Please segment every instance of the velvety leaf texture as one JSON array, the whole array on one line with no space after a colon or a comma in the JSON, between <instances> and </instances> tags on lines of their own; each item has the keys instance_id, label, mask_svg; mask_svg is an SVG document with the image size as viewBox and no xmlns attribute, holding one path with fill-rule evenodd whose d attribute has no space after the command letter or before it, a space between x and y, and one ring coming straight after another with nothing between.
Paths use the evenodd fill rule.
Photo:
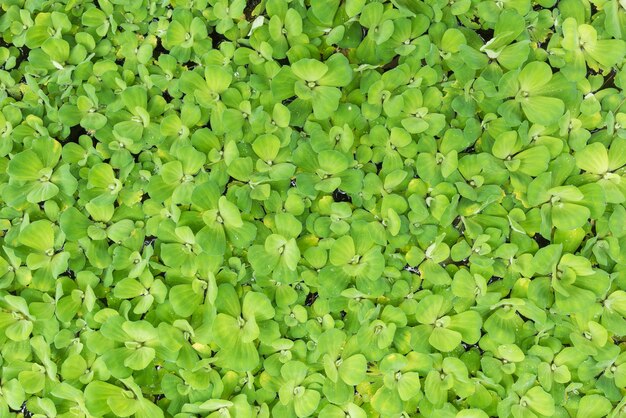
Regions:
<instances>
[{"instance_id":1,"label":"velvety leaf texture","mask_svg":"<svg viewBox=\"0 0 626 418\"><path fill-rule=\"evenodd\" d=\"M0 2L0 417L276 418L461 418L626 417L626 4L625 0L4 0Z\"/></svg>"}]
</instances>

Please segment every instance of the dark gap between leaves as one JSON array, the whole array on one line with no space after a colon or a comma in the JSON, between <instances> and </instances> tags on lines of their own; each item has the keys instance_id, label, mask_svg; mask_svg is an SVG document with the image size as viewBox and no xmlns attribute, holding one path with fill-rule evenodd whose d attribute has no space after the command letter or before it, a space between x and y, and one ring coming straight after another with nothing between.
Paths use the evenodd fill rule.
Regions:
<instances>
[{"instance_id":1,"label":"dark gap between leaves","mask_svg":"<svg viewBox=\"0 0 626 418\"><path fill-rule=\"evenodd\" d=\"M591 224L591 228L590 232L591 236L595 236L597 235L596 228L596 224L593 220L590 224Z\"/></svg>"},{"instance_id":2,"label":"dark gap between leaves","mask_svg":"<svg viewBox=\"0 0 626 418\"><path fill-rule=\"evenodd\" d=\"M227 39L223 36L225 35L220 34L214 30L208 34L209 38L211 38L212 42L212 48L217 49L220 44Z\"/></svg>"},{"instance_id":3,"label":"dark gap between leaves","mask_svg":"<svg viewBox=\"0 0 626 418\"><path fill-rule=\"evenodd\" d=\"M156 37L156 45L153 50L153 57L156 61L160 55L169 53L168 52L168 50L163 46L161 38Z\"/></svg>"},{"instance_id":4,"label":"dark gap between leaves","mask_svg":"<svg viewBox=\"0 0 626 418\"><path fill-rule=\"evenodd\" d=\"M17 410L10 408L9 409L11 412L20 413L22 414L24 418L29 418L33 416L33 413L27 409L26 405L26 401L25 400L22 404L20 409L18 410Z\"/></svg>"},{"instance_id":5,"label":"dark gap between leaves","mask_svg":"<svg viewBox=\"0 0 626 418\"><path fill-rule=\"evenodd\" d=\"M541 235L537 233L537 234L534 235L533 238L540 248L547 247L545 246L550 245L550 241L545 238Z\"/></svg>"},{"instance_id":6,"label":"dark gap between leaves","mask_svg":"<svg viewBox=\"0 0 626 418\"><path fill-rule=\"evenodd\" d=\"M227 190L229 185L237 181L236 179L231 176L229 176L229 178L224 187L226 189L223 191L227 192L225 191Z\"/></svg>"},{"instance_id":7,"label":"dark gap between leaves","mask_svg":"<svg viewBox=\"0 0 626 418\"><path fill-rule=\"evenodd\" d=\"M282 66L289 66L290 64L290 63L287 57L279 59L274 59L275 63L276 62Z\"/></svg>"},{"instance_id":8,"label":"dark gap between leaves","mask_svg":"<svg viewBox=\"0 0 626 418\"><path fill-rule=\"evenodd\" d=\"M351 198L348 194L340 189L335 189L335 191L333 191L332 196L335 202L347 202L352 203L352 199Z\"/></svg>"},{"instance_id":9,"label":"dark gap between leaves","mask_svg":"<svg viewBox=\"0 0 626 418\"><path fill-rule=\"evenodd\" d=\"M465 351L469 351L474 348L478 350L481 355L485 353L484 352L480 347L478 344L473 344L461 343Z\"/></svg>"},{"instance_id":10,"label":"dark gap between leaves","mask_svg":"<svg viewBox=\"0 0 626 418\"><path fill-rule=\"evenodd\" d=\"M16 47L15 45L5 42L1 37L0 40L0 47L4 47L10 50L12 46L13 47L19 51L19 55L17 55L15 64L14 69L15 69L19 68L20 64L27 59L28 56L30 52L29 48L25 46L20 47Z\"/></svg>"},{"instance_id":11,"label":"dark gap between leaves","mask_svg":"<svg viewBox=\"0 0 626 418\"><path fill-rule=\"evenodd\" d=\"M616 71L613 67L610 72L607 76L604 77L604 81L602 85L598 90L601 90L610 88L617 89L617 85L616 87L615 82Z\"/></svg>"},{"instance_id":12,"label":"dark gap between leaves","mask_svg":"<svg viewBox=\"0 0 626 418\"><path fill-rule=\"evenodd\" d=\"M316 301L319 296L317 292L312 292L308 294L305 301L305 306L310 306Z\"/></svg>"},{"instance_id":13,"label":"dark gap between leaves","mask_svg":"<svg viewBox=\"0 0 626 418\"><path fill-rule=\"evenodd\" d=\"M70 128L70 132L65 142L68 143L79 143L79 139L81 135L87 135L87 131L81 126L80 125L76 125Z\"/></svg>"},{"instance_id":14,"label":"dark gap between leaves","mask_svg":"<svg viewBox=\"0 0 626 418\"><path fill-rule=\"evenodd\" d=\"M151 235L145 237L143 245L144 247L153 245L157 238L155 236L151 236Z\"/></svg>"},{"instance_id":15,"label":"dark gap between leaves","mask_svg":"<svg viewBox=\"0 0 626 418\"><path fill-rule=\"evenodd\" d=\"M488 280L487 284L489 285L496 282L503 280L503 277L493 276Z\"/></svg>"},{"instance_id":16,"label":"dark gap between leaves","mask_svg":"<svg viewBox=\"0 0 626 418\"><path fill-rule=\"evenodd\" d=\"M407 264L407 265L404 266L404 270L409 272L413 274L418 274L419 276L419 270L415 267L413 267Z\"/></svg>"},{"instance_id":17,"label":"dark gap between leaves","mask_svg":"<svg viewBox=\"0 0 626 418\"><path fill-rule=\"evenodd\" d=\"M452 224L454 228L461 232L464 230L464 224L462 220L461 216L457 216L454 220Z\"/></svg>"},{"instance_id":18,"label":"dark gap between leaves","mask_svg":"<svg viewBox=\"0 0 626 418\"><path fill-rule=\"evenodd\" d=\"M452 264L458 267L467 267L469 266L469 262L467 258L466 258L456 262L452 262L449 264Z\"/></svg>"},{"instance_id":19,"label":"dark gap between leaves","mask_svg":"<svg viewBox=\"0 0 626 418\"><path fill-rule=\"evenodd\" d=\"M253 17L252 13L257 6L261 3L261 0L248 0L244 9L244 15L246 19L246 20L250 21Z\"/></svg>"},{"instance_id":20,"label":"dark gap between leaves","mask_svg":"<svg viewBox=\"0 0 626 418\"><path fill-rule=\"evenodd\" d=\"M348 58L349 58L350 49L346 48L343 48L337 47L336 50L337 53L341 53L342 54Z\"/></svg>"},{"instance_id":21,"label":"dark gap between leaves","mask_svg":"<svg viewBox=\"0 0 626 418\"><path fill-rule=\"evenodd\" d=\"M480 28L476 30L476 32L481 38L485 43L493 39L494 35L494 30L490 28Z\"/></svg>"},{"instance_id":22,"label":"dark gap between leaves","mask_svg":"<svg viewBox=\"0 0 626 418\"><path fill-rule=\"evenodd\" d=\"M399 64L399 60L400 56L398 55L396 55L389 63L385 64L382 68L384 71L388 71L388 70L396 68Z\"/></svg>"},{"instance_id":23,"label":"dark gap between leaves","mask_svg":"<svg viewBox=\"0 0 626 418\"><path fill-rule=\"evenodd\" d=\"M553 6L549 7L545 7L540 4L537 4L533 5L533 10L536 11L547 10L552 11L556 9L559 4L560 3L556 2L555 3Z\"/></svg>"}]
</instances>

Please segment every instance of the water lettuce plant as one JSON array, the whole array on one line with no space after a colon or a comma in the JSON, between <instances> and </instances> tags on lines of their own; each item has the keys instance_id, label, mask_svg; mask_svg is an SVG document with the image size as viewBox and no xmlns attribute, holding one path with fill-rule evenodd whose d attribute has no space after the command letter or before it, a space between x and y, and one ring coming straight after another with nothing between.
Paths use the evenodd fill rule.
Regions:
<instances>
[{"instance_id":1,"label":"water lettuce plant","mask_svg":"<svg viewBox=\"0 0 626 418\"><path fill-rule=\"evenodd\" d=\"M279 418L488 418L626 418L626 2L620 0L5 0L0 1L0 417Z\"/></svg>"}]
</instances>

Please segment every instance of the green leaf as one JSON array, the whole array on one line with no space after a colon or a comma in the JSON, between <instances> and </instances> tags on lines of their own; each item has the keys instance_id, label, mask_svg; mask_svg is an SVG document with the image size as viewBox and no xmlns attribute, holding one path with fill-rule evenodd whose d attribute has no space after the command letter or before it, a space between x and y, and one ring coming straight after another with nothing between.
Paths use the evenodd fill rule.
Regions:
<instances>
[{"instance_id":1,"label":"green leaf","mask_svg":"<svg viewBox=\"0 0 626 418\"><path fill-rule=\"evenodd\" d=\"M68 240L78 240L87 236L87 230L91 223L87 217L77 209L74 207L70 207L61 214L59 223Z\"/></svg>"},{"instance_id":2,"label":"green leaf","mask_svg":"<svg viewBox=\"0 0 626 418\"><path fill-rule=\"evenodd\" d=\"M224 348L231 348L237 344L239 336L238 332L233 332L233 330L239 330L240 327L236 319L228 315L222 314L218 314L212 324L215 341L218 345Z\"/></svg>"},{"instance_id":3,"label":"green leaf","mask_svg":"<svg viewBox=\"0 0 626 418\"><path fill-rule=\"evenodd\" d=\"M120 281L114 288L114 296L118 298L127 299L134 298L143 294L147 292L144 286L135 279L129 278L125 278Z\"/></svg>"},{"instance_id":4,"label":"green leaf","mask_svg":"<svg viewBox=\"0 0 626 418\"><path fill-rule=\"evenodd\" d=\"M5 334L10 340L18 342L28 340L34 327L32 322L28 320L19 320L8 326L5 330Z\"/></svg>"},{"instance_id":5,"label":"green leaf","mask_svg":"<svg viewBox=\"0 0 626 418\"><path fill-rule=\"evenodd\" d=\"M465 37L461 31L455 28L447 29L443 36L441 42L441 47L443 51L451 53L458 53L461 45L466 44L466 40Z\"/></svg>"},{"instance_id":6,"label":"green leaf","mask_svg":"<svg viewBox=\"0 0 626 418\"><path fill-rule=\"evenodd\" d=\"M239 372L245 372L250 371L257 367L259 362L259 357L257 349L255 347L254 343L249 342L249 343L240 342L231 347L229 347L225 350L221 350L218 354L218 359L223 365L223 366Z\"/></svg>"},{"instance_id":7,"label":"green leaf","mask_svg":"<svg viewBox=\"0 0 626 418\"><path fill-rule=\"evenodd\" d=\"M59 320L63 322L67 322L71 321L78 312L81 306L81 301L69 296L61 299L57 302L56 315Z\"/></svg>"},{"instance_id":8,"label":"green leaf","mask_svg":"<svg viewBox=\"0 0 626 418\"><path fill-rule=\"evenodd\" d=\"M109 164L101 163L95 165L89 170L88 183L89 186L98 188L103 189L108 189L110 185L115 185L116 179L113 169Z\"/></svg>"},{"instance_id":9,"label":"green leaf","mask_svg":"<svg viewBox=\"0 0 626 418\"><path fill-rule=\"evenodd\" d=\"M481 336L480 330L482 325L482 319L479 313L475 311L465 311L451 317L451 320L448 328L455 331L459 332L462 336L463 341L470 344L474 344L477 343Z\"/></svg>"},{"instance_id":10,"label":"green leaf","mask_svg":"<svg viewBox=\"0 0 626 418\"><path fill-rule=\"evenodd\" d=\"M149 366L154 359L156 354L154 349L150 347L142 347L135 350L125 359L124 364L127 367L134 370L142 370Z\"/></svg>"},{"instance_id":11,"label":"green leaf","mask_svg":"<svg viewBox=\"0 0 626 418\"><path fill-rule=\"evenodd\" d=\"M403 408L403 404L401 399L397 391L391 389L384 386L379 389L375 393L371 400L371 404L374 409L380 413L391 414L400 414Z\"/></svg>"},{"instance_id":12,"label":"green leaf","mask_svg":"<svg viewBox=\"0 0 626 418\"><path fill-rule=\"evenodd\" d=\"M590 211L587 207L572 203L563 202L559 202L552 207L552 221L555 227L565 230L573 230L586 224L590 215Z\"/></svg>"},{"instance_id":13,"label":"green leaf","mask_svg":"<svg viewBox=\"0 0 626 418\"><path fill-rule=\"evenodd\" d=\"M532 176L537 176L543 173L547 170L550 159L550 154L548 149L543 146L538 146L523 151L515 156L515 160L520 161L520 165L517 170L518 172Z\"/></svg>"},{"instance_id":14,"label":"green leaf","mask_svg":"<svg viewBox=\"0 0 626 418\"><path fill-rule=\"evenodd\" d=\"M116 411L121 411L124 406L128 408L124 413L128 416L133 414L137 408L135 400L129 398L128 394L122 388L105 382L97 381L93 381L87 385L84 392L86 405L91 414L98 416L102 416L109 413L114 409L109 406L109 402L114 404Z\"/></svg>"},{"instance_id":15,"label":"green leaf","mask_svg":"<svg viewBox=\"0 0 626 418\"><path fill-rule=\"evenodd\" d=\"M527 400L528 407L537 413L546 416L553 416L555 411L555 404L554 399L539 386L534 386L526 392L523 398Z\"/></svg>"},{"instance_id":16,"label":"green leaf","mask_svg":"<svg viewBox=\"0 0 626 418\"><path fill-rule=\"evenodd\" d=\"M418 373L412 372L403 373L398 382L398 394L403 401L408 401L416 397L420 393L421 385Z\"/></svg>"},{"instance_id":17,"label":"green leaf","mask_svg":"<svg viewBox=\"0 0 626 418\"><path fill-rule=\"evenodd\" d=\"M325 63L328 69L326 73L318 80L318 84L322 86L342 87L348 85L352 79L353 75L352 69L348 60L343 54L333 54Z\"/></svg>"},{"instance_id":18,"label":"green leaf","mask_svg":"<svg viewBox=\"0 0 626 418\"><path fill-rule=\"evenodd\" d=\"M230 202L225 196L221 196L218 201L219 212L223 219L224 223L226 227L238 228L243 226L243 222L239 210L236 205Z\"/></svg>"},{"instance_id":19,"label":"green leaf","mask_svg":"<svg viewBox=\"0 0 626 418\"><path fill-rule=\"evenodd\" d=\"M552 78L552 70L547 63L539 61L533 61L524 66L524 67L519 74L518 78L520 85L520 89L529 93L541 93L542 89Z\"/></svg>"},{"instance_id":20,"label":"green leaf","mask_svg":"<svg viewBox=\"0 0 626 418\"><path fill-rule=\"evenodd\" d=\"M548 245L538 250L533 259L532 265L536 273L544 275L551 274L558 261L561 257L562 251L562 245L551 244L553 245Z\"/></svg>"},{"instance_id":21,"label":"green leaf","mask_svg":"<svg viewBox=\"0 0 626 418\"><path fill-rule=\"evenodd\" d=\"M46 220L39 220L29 224L20 232L19 239L21 244L41 252L47 252L54 248L54 231L51 222Z\"/></svg>"},{"instance_id":22,"label":"green leaf","mask_svg":"<svg viewBox=\"0 0 626 418\"><path fill-rule=\"evenodd\" d=\"M330 250L329 259L332 264L336 266L342 266L349 263L355 258L356 252L353 239L349 236L343 236L336 240L333 244Z\"/></svg>"},{"instance_id":23,"label":"green leaf","mask_svg":"<svg viewBox=\"0 0 626 418\"><path fill-rule=\"evenodd\" d=\"M354 386L364 381L366 377L367 367L367 359L361 354L356 354L342 361L338 368L339 376L346 384Z\"/></svg>"},{"instance_id":24,"label":"green leaf","mask_svg":"<svg viewBox=\"0 0 626 418\"><path fill-rule=\"evenodd\" d=\"M592 44L586 45L584 49L593 59L605 67L610 67L618 63L626 53L626 44L623 40L611 39L605 39L603 40L599 40Z\"/></svg>"},{"instance_id":25,"label":"green leaf","mask_svg":"<svg viewBox=\"0 0 626 418\"><path fill-rule=\"evenodd\" d=\"M375 2L373 3L367 3L361 11L361 15L359 19L359 23L363 26L367 28L371 28L378 24L381 20L383 16L384 9L382 3Z\"/></svg>"},{"instance_id":26,"label":"green leaf","mask_svg":"<svg viewBox=\"0 0 626 418\"><path fill-rule=\"evenodd\" d=\"M294 399L294 408L296 415L300 418L308 417L312 415L315 411L320 403L321 397L320 393L314 390L305 389L301 395L296 395Z\"/></svg>"},{"instance_id":27,"label":"green leaf","mask_svg":"<svg viewBox=\"0 0 626 418\"><path fill-rule=\"evenodd\" d=\"M270 134L266 134L260 136L256 138L252 146L255 153L264 161L270 163L275 160L277 156L281 146L279 138L274 135Z\"/></svg>"},{"instance_id":28,"label":"green leaf","mask_svg":"<svg viewBox=\"0 0 626 418\"><path fill-rule=\"evenodd\" d=\"M257 321L262 321L274 318L275 311L268 297L262 293L254 292L248 292L244 298L242 308L243 318L250 319L254 318Z\"/></svg>"},{"instance_id":29,"label":"green leaf","mask_svg":"<svg viewBox=\"0 0 626 418\"><path fill-rule=\"evenodd\" d=\"M339 151L331 150L323 150L318 155L319 164L321 169L330 174L336 174L346 170L349 165L349 161L347 157Z\"/></svg>"},{"instance_id":30,"label":"green leaf","mask_svg":"<svg viewBox=\"0 0 626 418\"><path fill-rule=\"evenodd\" d=\"M133 112L139 112L147 107L147 92L143 87L139 86L131 86L124 90L121 95L122 101L129 111Z\"/></svg>"},{"instance_id":31,"label":"green leaf","mask_svg":"<svg viewBox=\"0 0 626 418\"><path fill-rule=\"evenodd\" d=\"M49 37L41 46L41 48L46 54L54 62L52 63L63 64L69 58L70 52L70 47L67 41L63 39L53 37Z\"/></svg>"},{"instance_id":32,"label":"green leaf","mask_svg":"<svg viewBox=\"0 0 626 418\"><path fill-rule=\"evenodd\" d=\"M444 301L443 296L435 294L433 295L429 295L420 301L417 307L415 314L416 318L420 323L425 324L434 324L435 322L443 312L442 311L444 307Z\"/></svg>"},{"instance_id":33,"label":"green leaf","mask_svg":"<svg viewBox=\"0 0 626 418\"><path fill-rule=\"evenodd\" d=\"M603 174L607 172L609 168L609 157L606 149L603 144L597 142L588 145L584 148L575 154L577 166L584 171L595 174Z\"/></svg>"},{"instance_id":34,"label":"green leaf","mask_svg":"<svg viewBox=\"0 0 626 418\"><path fill-rule=\"evenodd\" d=\"M8 165L7 172L11 177L19 181L39 181L41 177L40 171L44 168L43 164L34 151L30 150L25 150L12 158Z\"/></svg>"},{"instance_id":35,"label":"green leaf","mask_svg":"<svg viewBox=\"0 0 626 418\"><path fill-rule=\"evenodd\" d=\"M429 282L434 285L449 285L452 281L448 273L441 265L437 263L432 260L427 259L420 265L419 269L422 276Z\"/></svg>"},{"instance_id":36,"label":"green leaf","mask_svg":"<svg viewBox=\"0 0 626 418\"><path fill-rule=\"evenodd\" d=\"M611 402L603 396L596 394L590 394L592 395L587 395L581 398L580 401L576 417L600 418L608 415L612 408Z\"/></svg>"},{"instance_id":37,"label":"green leaf","mask_svg":"<svg viewBox=\"0 0 626 418\"><path fill-rule=\"evenodd\" d=\"M360 13L363 8L365 5L366 1L364 0L347 0L346 2L345 11L349 18L353 17Z\"/></svg>"},{"instance_id":38,"label":"green leaf","mask_svg":"<svg viewBox=\"0 0 626 418\"><path fill-rule=\"evenodd\" d=\"M432 332L428 340L431 345L439 351L444 352L449 352L453 350L460 345L462 339L462 335L458 332L448 329L439 327L435 327Z\"/></svg>"},{"instance_id":39,"label":"green leaf","mask_svg":"<svg viewBox=\"0 0 626 418\"><path fill-rule=\"evenodd\" d=\"M55 184L48 182L38 182L33 184L30 191L27 196L27 200L32 203L36 203L43 202L52 198L59 193L59 188Z\"/></svg>"},{"instance_id":40,"label":"green leaf","mask_svg":"<svg viewBox=\"0 0 626 418\"><path fill-rule=\"evenodd\" d=\"M341 97L341 91L337 88L325 86L320 86L313 89L313 96L312 101L314 114L316 119L322 120L330 117L338 108Z\"/></svg>"},{"instance_id":41,"label":"green leaf","mask_svg":"<svg viewBox=\"0 0 626 418\"><path fill-rule=\"evenodd\" d=\"M196 311L203 301L203 295L196 292L191 285L181 284L172 287L169 292L169 299L173 309L176 314L182 317L189 317Z\"/></svg>"},{"instance_id":42,"label":"green leaf","mask_svg":"<svg viewBox=\"0 0 626 418\"><path fill-rule=\"evenodd\" d=\"M87 363L83 357L77 354L71 354L63 363L61 369L61 374L64 379L72 380L78 378L84 374L88 366Z\"/></svg>"},{"instance_id":43,"label":"green leaf","mask_svg":"<svg viewBox=\"0 0 626 418\"><path fill-rule=\"evenodd\" d=\"M207 225L200 230L196 237L197 244L203 249L203 251L210 255L223 255L226 250L226 236L222 225L216 224L214 225Z\"/></svg>"},{"instance_id":44,"label":"green leaf","mask_svg":"<svg viewBox=\"0 0 626 418\"><path fill-rule=\"evenodd\" d=\"M182 92L191 96L194 97L195 92L205 92L209 90L205 79L196 72L192 71L186 71L181 74L179 82L179 87Z\"/></svg>"},{"instance_id":45,"label":"green leaf","mask_svg":"<svg viewBox=\"0 0 626 418\"><path fill-rule=\"evenodd\" d=\"M548 126L556 123L561 116L563 115L565 107L563 101L557 98L540 96L531 96L522 100L521 105L524 113L530 122Z\"/></svg>"},{"instance_id":46,"label":"green leaf","mask_svg":"<svg viewBox=\"0 0 626 418\"><path fill-rule=\"evenodd\" d=\"M105 13L97 7L89 7L82 15L81 20L82 24L88 27L97 27L101 25L105 24L107 18Z\"/></svg>"},{"instance_id":47,"label":"green leaf","mask_svg":"<svg viewBox=\"0 0 626 418\"><path fill-rule=\"evenodd\" d=\"M223 67L214 65L210 65L206 67L205 72L206 86L213 92L218 93L222 93L228 88L231 83L232 79L232 74Z\"/></svg>"},{"instance_id":48,"label":"green leaf","mask_svg":"<svg viewBox=\"0 0 626 418\"><path fill-rule=\"evenodd\" d=\"M42 391L45 385L45 376L42 372L36 371L27 370L21 371L18 375L18 380L23 389L25 393L30 394L34 394L38 392Z\"/></svg>"},{"instance_id":49,"label":"green leaf","mask_svg":"<svg viewBox=\"0 0 626 418\"><path fill-rule=\"evenodd\" d=\"M313 59L305 58L307 59L302 59L292 64L291 69L296 76L305 81L310 82L315 82L321 79L329 70L327 65L319 61Z\"/></svg>"}]
</instances>

